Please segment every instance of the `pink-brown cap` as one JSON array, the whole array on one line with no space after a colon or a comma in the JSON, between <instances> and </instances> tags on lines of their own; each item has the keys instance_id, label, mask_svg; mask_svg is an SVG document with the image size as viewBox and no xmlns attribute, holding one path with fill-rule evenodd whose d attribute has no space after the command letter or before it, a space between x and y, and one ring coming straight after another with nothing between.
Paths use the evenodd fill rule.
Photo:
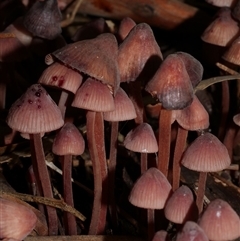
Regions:
<instances>
[{"instance_id":1,"label":"pink-brown cap","mask_svg":"<svg viewBox=\"0 0 240 241\"><path fill-rule=\"evenodd\" d=\"M112 87L115 94L119 86L119 73L117 63L118 46L116 38L113 34L109 33L102 33L98 37L91 39L79 41L75 43L69 44L64 47L59 49L51 54L54 56L54 57L66 65L76 70L100 81Z\"/></svg>"},{"instance_id":2,"label":"pink-brown cap","mask_svg":"<svg viewBox=\"0 0 240 241\"><path fill-rule=\"evenodd\" d=\"M133 27L127 36L121 44L120 43L118 54L118 63L120 75L120 82L124 82L135 81L140 75L145 77L150 76L152 77L159 66L162 60L162 54L159 46L156 41L152 31L149 25L145 23L140 23Z\"/></svg>"},{"instance_id":3,"label":"pink-brown cap","mask_svg":"<svg viewBox=\"0 0 240 241\"><path fill-rule=\"evenodd\" d=\"M69 68L62 64L58 62L54 62L54 63L44 70L38 81L38 83L40 83L44 85L47 85L57 87L71 92L75 94L77 90L80 86L82 82L82 75L78 72L74 70Z\"/></svg>"},{"instance_id":4,"label":"pink-brown cap","mask_svg":"<svg viewBox=\"0 0 240 241\"><path fill-rule=\"evenodd\" d=\"M88 78L77 91L74 99L72 103L73 108L74 107L81 108L94 111L103 112L109 111L113 111L115 107L113 97L107 85L104 84L97 80L90 78Z\"/></svg>"},{"instance_id":5,"label":"pink-brown cap","mask_svg":"<svg viewBox=\"0 0 240 241\"><path fill-rule=\"evenodd\" d=\"M114 98L115 109L112 111L104 112L104 117L103 115L104 120L109 121L123 121L130 120L136 118L136 112L132 102L124 90L120 87L119 87Z\"/></svg>"},{"instance_id":6,"label":"pink-brown cap","mask_svg":"<svg viewBox=\"0 0 240 241\"><path fill-rule=\"evenodd\" d=\"M8 125L13 129L23 133L31 133L29 134L49 132L60 128L64 123L61 113L57 105L43 87L39 84L34 84L28 88L26 92L12 105L10 109L6 120Z\"/></svg>"},{"instance_id":7,"label":"pink-brown cap","mask_svg":"<svg viewBox=\"0 0 240 241\"><path fill-rule=\"evenodd\" d=\"M129 198L130 203L134 205L135 206L148 209L163 209L166 202L166 201L171 193L172 189L172 188L166 177L156 168L152 167L142 174L142 176L137 180L132 189Z\"/></svg>"},{"instance_id":8,"label":"pink-brown cap","mask_svg":"<svg viewBox=\"0 0 240 241\"><path fill-rule=\"evenodd\" d=\"M233 19L231 15L231 9L229 8L224 8L224 11L222 8L221 10L217 17L210 24L204 31L202 35L201 34L201 39L205 42L215 45L220 46L228 46L239 34L239 29L238 22Z\"/></svg>"},{"instance_id":9,"label":"pink-brown cap","mask_svg":"<svg viewBox=\"0 0 240 241\"><path fill-rule=\"evenodd\" d=\"M132 130L127 134L125 138L124 143L125 148L126 148L132 151L143 153L154 153L158 152L158 144L155 136L151 126L147 123L141 123L143 124L139 124L136 128Z\"/></svg>"},{"instance_id":10,"label":"pink-brown cap","mask_svg":"<svg viewBox=\"0 0 240 241\"><path fill-rule=\"evenodd\" d=\"M4 239L6 238L19 240L23 240L34 228L37 222L37 217L33 211L29 208L19 203L0 197L0 211L1 215L0 220L0 239Z\"/></svg>"},{"instance_id":11,"label":"pink-brown cap","mask_svg":"<svg viewBox=\"0 0 240 241\"><path fill-rule=\"evenodd\" d=\"M177 52L174 54L176 54L181 58L184 63L186 70L188 74L193 87L193 88L198 85L198 83L202 80L203 72L203 67L201 63L195 58L191 55L185 52Z\"/></svg>"},{"instance_id":12,"label":"pink-brown cap","mask_svg":"<svg viewBox=\"0 0 240 241\"><path fill-rule=\"evenodd\" d=\"M196 130L200 130L207 129L209 126L209 115L208 113L196 96L197 95L194 95L193 100L193 102L187 107L181 110L174 110L173 116L174 116L179 125L183 127L184 129L193 131Z\"/></svg>"},{"instance_id":13,"label":"pink-brown cap","mask_svg":"<svg viewBox=\"0 0 240 241\"><path fill-rule=\"evenodd\" d=\"M240 220L238 215L226 201L220 199L216 199L210 202L210 203L205 210L200 218L199 222L198 222L200 227L204 230L210 241L211 240L232 240L238 238L240 235Z\"/></svg>"},{"instance_id":14,"label":"pink-brown cap","mask_svg":"<svg viewBox=\"0 0 240 241\"><path fill-rule=\"evenodd\" d=\"M167 232L168 231L162 230L158 231L157 231L154 236L152 240L153 241L170 241L170 239Z\"/></svg>"},{"instance_id":15,"label":"pink-brown cap","mask_svg":"<svg viewBox=\"0 0 240 241\"><path fill-rule=\"evenodd\" d=\"M177 189L170 197L167 201L164 210L165 217L170 221L181 224L189 220L193 220L197 215L197 209L193 195L193 194L189 187L183 185Z\"/></svg>"},{"instance_id":16,"label":"pink-brown cap","mask_svg":"<svg viewBox=\"0 0 240 241\"><path fill-rule=\"evenodd\" d=\"M83 138L81 134L75 125L71 123L68 122L64 124L64 125L57 134L53 142L52 150L54 154L62 156L65 155L81 155L84 151L85 147L85 143Z\"/></svg>"},{"instance_id":17,"label":"pink-brown cap","mask_svg":"<svg viewBox=\"0 0 240 241\"><path fill-rule=\"evenodd\" d=\"M238 114L237 114L233 116L233 120L236 125L240 126L240 113Z\"/></svg>"},{"instance_id":18,"label":"pink-brown cap","mask_svg":"<svg viewBox=\"0 0 240 241\"><path fill-rule=\"evenodd\" d=\"M196 223L192 221L187 221L184 225L181 231L177 233L176 241L209 241L209 240L203 229Z\"/></svg>"},{"instance_id":19,"label":"pink-brown cap","mask_svg":"<svg viewBox=\"0 0 240 241\"><path fill-rule=\"evenodd\" d=\"M238 36L231 44L228 48L224 53L222 57L222 58L228 62L229 62L236 65L240 65L240 37Z\"/></svg>"},{"instance_id":20,"label":"pink-brown cap","mask_svg":"<svg viewBox=\"0 0 240 241\"><path fill-rule=\"evenodd\" d=\"M200 172L213 172L220 171L226 168L230 165L231 161L226 147L217 137L210 133L206 133L201 135L195 139L187 149L183 155L181 162L183 166L187 167L189 169L194 170Z\"/></svg>"},{"instance_id":21,"label":"pink-brown cap","mask_svg":"<svg viewBox=\"0 0 240 241\"><path fill-rule=\"evenodd\" d=\"M129 17L124 17L121 21L119 26L117 34L120 42L122 42L126 37L132 29L132 28L136 26L136 24L134 20Z\"/></svg>"},{"instance_id":22,"label":"pink-brown cap","mask_svg":"<svg viewBox=\"0 0 240 241\"><path fill-rule=\"evenodd\" d=\"M189 76L184 63L182 59L176 54L169 54L163 62L152 79L148 83L145 88L147 92L148 92L152 95L157 97L159 101L165 109L181 109L185 108L190 105L193 99L193 87Z\"/></svg>"}]
</instances>

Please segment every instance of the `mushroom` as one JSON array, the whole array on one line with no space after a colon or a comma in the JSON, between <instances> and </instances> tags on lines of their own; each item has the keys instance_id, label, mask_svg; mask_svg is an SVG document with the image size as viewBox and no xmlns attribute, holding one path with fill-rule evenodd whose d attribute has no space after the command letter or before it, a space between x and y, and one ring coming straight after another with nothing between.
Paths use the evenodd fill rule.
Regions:
<instances>
[{"instance_id":1,"label":"mushroom","mask_svg":"<svg viewBox=\"0 0 240 241\"><path fill-rule=\"evenodd\" d=\"M188 168L188 169L200 172L198 183L197 199L196 202L198 209L199 213L201 213L203 206L203 200L205 191L205 187L207 176L207 172L212 172L221 171L229 166L231 162L227 149L223 144L217 137L210 133L205 133L196 138L190 145L186 150L183 156L181 161L182 165Z\"/></svg>"},{"instance_id":2,"label":"mushroom","mask_svg":"<svg viewBox=\"0 0 240 241\"><path fill-rule=\"evenodd\" d=\"M63 177L63 187L64 199L67 204L71 206L74 206L72 187L71 175L72 171L72 155L81 155L84 151L85 147L85 143L83 138L81 134L74 124L68 122L64 124L64 125L57 134L54 139L52 149L53 153L59 156L61 162ZM77 235L77 229L75 217L69 213L65 213L64 218L65 229L66 229L68 235Z\"/></svg>"},{"instance_id":3,"label":"mushroom","mask_svg":"<svg viewBox=\"0 0 240 241\"><path fill-rule=\"evenodd\" d=\"M240 220L238 215L227 202L221 199L216 199L212 201L208 204L208 205L204 212L202 214L198 222L199 226L204 230L210 241L211 240L233 240L239 237L240 235L240 230L239 232L240 224Z\"/></svg>"},{"instance_id":4,"label":"mushroom","mask_svg":"<svg viewBox=\"0 0 240 241\"><path fill-rule=\"evenodd\" d=\"M28 88L26 92L12 105L10 109L6 120L8 125L13 129L20 132L29 134L30 138L32 162L34 171L37 178L37 184L39 188L43 193L44 197L53 197L50 179L46 165L45 160L41 137L41 133L49 132L60 128L64 123L59 109L55 103L51 98L43 87L39 84L34 84ZM57 216L55 208L48 206L47 207L49 230L49 235L56 235L58 226L57 221Z\"/></svg>"}]
</instances>

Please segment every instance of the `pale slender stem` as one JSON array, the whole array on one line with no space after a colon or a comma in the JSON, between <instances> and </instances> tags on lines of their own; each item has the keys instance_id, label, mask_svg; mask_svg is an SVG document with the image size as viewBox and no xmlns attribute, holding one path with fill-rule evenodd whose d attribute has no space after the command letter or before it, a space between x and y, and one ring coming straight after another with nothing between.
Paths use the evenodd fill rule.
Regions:
<instances>
[{"instance_id":1,"label":"pale slender stem","mask_svg":"<svg viewBox=\"0 0 240 241\"><path fill-rule=\"evenodd\" d=\"M202 212L203 208L204 197L205 193L205 189L207 177L207 173L205 172L200 172L199 176L198 187L196 202L196 206L197 204L199 215Z\"/></svg>"},{"instance_id":2,"label":"pale slender stem","mask_svg":"<svg viewBox=\"0 0 240 241\"><path fill-rule=\"evenodd\" d=\"M87 120L87 133L88 145L91 158L92 162L94 178L94 197L92 214L91 221L89 229L89 235L98 235L103 234L105 230L107 209L108 195L107 191L108 187L107 172L106 156L105 151L104 128L103 117L102 113L96 112L88 111L86 116Z\"/></svg>"},{"instance_id":3,"label":"pale slender stem","mask_svg":"<svg viewBox=\"0 0 240 241\"><path fill-rule=\"evenodd\" d=\"M118 132L119 122L112 122L111 125L111 141L110 148L109 163L108 168L109 188L109 209L110 215L112 222L113 227L115 230L118 226L117 209L116 205L114 192L115 190L115 176L116 168L117 148Z\"/></svg>"},{"instance_id":4,"label":"pale slender stem","mask_svg":"<svg viewBox=\"0 0 240 241\"><path fill-rule=\"evenodd\" d=\"M58 104L58 106L62 114L63 119L65 118L66 106L69 94L67 91L63 90L62 90Z\"/></svg>"},{"instance_id":5,"label":"pale slender stem","mask_svg":"<svg viewBox=\"0 0 240 241\"><path fill-rule=\"evenodd\" d=\"M171 117L172 111L162 108L160 113L159 124L159 146L158 165L158 169L167 177L168 177L168 173L170 154L171 131Z\"/></svg>"},{"instance_id":6,"label":"pale slender stem","mask_svg":"<svg viewBox=\"0 0 240 241\"><path fill-rule=\"evenodd\" d=\"M184 151L186 146L186 142L188 134L188 130L185 129L178 125L178 131L177 136L174 153L173 162L173 184L172 182L173 191L174 191L179 187L181 171L181 165L180 160L181 162L182 155Z\"/></svg>"},{"instance_id":7,"label":"pale slender stem","mask_svg":"<svg viewBox=\"0 0 240 241\"><path fill-rule=\"evenodd\" d=\"M73 195L72 188L72 183L71 179L72 175L72 155L66 155L60 157L61 161L63 176L63 193L64 201L69 205L73 207L74 207ZM64 215L64 224L66 231L67 234L70 235L77 235L77 228L76 221L75 217L71 214L67 212L65 212Z\"/></svg>"},{"instance_id":8,"label":"pale slender stem","mask_svg":"<svg viewBox=\"0 0 240 241\"><path fill-rule=\"evenodd\" d=\"M33 169L35 173L37 180L38 178L37 184L40 184L41 189L43 193L44 197L53 198L51 183L49 175L46 164L45 163L45 157L42 144L41 134L37 134L30 134L31 151L32 155L32 159ZM52 207L48 206L46 206L48 222L49 234L50 236L59 234L58 233L58 219L56 211L56 209Z\"/></svg>"}]
</instances>

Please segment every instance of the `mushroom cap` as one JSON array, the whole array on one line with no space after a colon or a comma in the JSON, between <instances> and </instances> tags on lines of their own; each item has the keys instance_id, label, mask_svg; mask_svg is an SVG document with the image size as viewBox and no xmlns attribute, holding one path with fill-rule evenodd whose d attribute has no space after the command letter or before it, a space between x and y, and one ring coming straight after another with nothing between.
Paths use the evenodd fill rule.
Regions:
<instances>
[{"instance_id":1,"label":"mushroom cap","mask_svg":"<svg viewBox=\"0 0 240 241\"><path fill-rule=\"evenodd\" d=\"M83 25L79 28L77 30L71 39L75 42L87 39L91 39L96 37L100 34L110 32L110 30L104 18L98 18Z\"/></svg>"},{"instance_id":2,"label":"mushroom cap","mask_svg":"<svg viewBox=\"0 0 240 241\"><path fill-rule=\"evenodd\" d=\"M155 136L151 126L147 123L144 123L140 124L134 129L129 132L126 136L124 142L124 147L128 149L135 152L146 153L154 153L158 152L158 144Z\"/></svg>"},{"instance_id":3,"label":"mushroom cap","mask_svg":"<svg viewBox=\"0 0 240 241\"><path fill-rule=\"evenodd\" d=\"M125 91L120 87L119 87L114 98L115 109L112 111L104 112L103 118L107 121L124 121L133 119L137 117L135 109L133 104L129 97L127 95Z\"/></svg>"},{"instance_id":4,"label":"mushroom cap","mask_svg":"<svg viewBox=\"0 0 240 241\"><path fill-rule=\"evenodd\" d=\"M184 63L186 70L188 74L193 87L193 88L197 86L200 81L202 80L203 72L204 71L203 68L202 64L195 58L191 55L185 52L176 52L177 56L181 58Z\"/></svg>"},{"instance_id":5,"label":"mushroom cap","mask_svg":"<svg viewBox=\"0 0 240 241\"><path fill-rule=\"evenodd\" d=\"M152 241L167 241L171 240L169 239L167 231L163 230L159 230L161 231L158 231L155 233L153 238Z\"/></svg>"},{"instance_id":6,"label":"mushroom cap","mask_svg":"<svg viewBox=\"0 0 240 241\"><path fill-rule=\"evenodd\" d=\"M6 120L8 125L13 129L23 133L27 133L31 134L49 132L60 128L64 123L60 110L56 104L52 99L43 87L39 84L34 84L28 88L26 92L12 105L10 109Z\"/></svg>"},{"instance_id":7,"label":"mushroom cap","mask_svg":"<svg viewBox=\"0 0 240 241\"><path fill-rule=\"evenodd\" d=\"M35 36L42 38L51 40L56 38L62 32L60 24L62 17L61 11L59 10L57 0L48 0L44 1L36 1L28 11L25 15L23 19L23 24L27 30L33 34Z\"/></svg>"},{"instance_id":8,"label":"mushroom cap","mask_svg":"<svg viewBox=\"0 0 240 241\"><path fill-rule=\"evenodd\" d=\"M93 39L79 41L75 43L69 44L64 47L59 49L52 53L53 57L57 59L61 62L70 67L76 70L100 81L104 84L111 86L114 94L115 94L119 86L119 73L117 64L117 60L118 46L116 38L113 34L109 33L104 33Z\"/></svg>"},{"instance_id":9,"label":"mushroom cap","mask_svg":"<svg viewBox=\"0 0 240 241\"><path fill-rule=\"evenodd\" d=\"M1 215L0 222L0 239L4 239L6 238L10 239L23 240L34 228L37 222L37 217L33 211L29 208L19 203L0 197L0 211Z\"/></svg>"},{"instance_id":10,"label":"mushroom cap","mask_svg":"<svg viewBox=\"0 0 240 241\"><path fill-rule=\"evenodd\" d=\"M230 165L231 161L226 147L217 137L210 133L206 133L201 135L195 139L187 149L183 155L181 162L183 166L187 167L189 169L194 170L200 172L213 172L220 171L226 168Z\"/></svg>"},{"instance_id":11,"label":"mushroom cap","mask_svg":"<svg viewBox=\"0 0 240 241\"><path fill-rule=\"evenodd\" d=\"M144 76L144 81L147 77L151 78L154 74L162 61L162 54L159 46L156 41L152 31L149 25L145 23L140 23L133 27L129 33L120 45L118 53L118 63L120 75L120 82L126 82L135 81L141 74L141 81Z\"/></svg>"},{"instance_id":12,"label":"mushroom cap","mask_svg":"<svg viewBox=\"0 0 240 241\"><path fill-rule=\"evenodd\" d=\"M83 138L81 134L75 125L71 123L68 122L64 124L64 125L57 134L54 139L53 143L52 150L54 154L62 156L65 155L81 155L84 151L85 147L85 143Z\"/></svg>"},{"instance_id":13,"label":"mushroom cap","mask_svg":"<svg viewBox=\"0 0 240 241\"><path fill-rule=\"evenodd\" d=\"M142 174L140 178L136 181L131 191L129 198L130 203L134 205L135 206L148 209L163 209L164 206L170 194L171 194L172 188L166 177L156 168L152 167Z\"/></svg>"},{"instance_id":14,"label":"mushroom cap","mask_svg":"<svg viewBox=\"0 0 240 241\"><path fill-rule=\"evenodd\" d=\"M121 21L119 26L117 34L118 36L119 41L122 42L127 36L134 26L136 26L136 24L134 20L129 17L124 17Z\"/></svg>"},{"instance_id":15,"label":"mushroom cap","mask_svg":"<svg viewBox=\"0 0 240 241\"><path fill-rule=\"evenodd\" d=\"M236 65L240 65L240 37L237 37L231 44L228 48L224 53L222 57L225 60Z\"/></svg>"},{"instance_id":16,"label":"mushroom cap","mask_svg":"<svg viewBox=\"0 0 240 241\"><path fill-rule=\"evenodd\" d=\"M236 125L240 126L240 113L238 114L237 114L233 116L233 120Z\"/></svg>"},{"instance_id":17,"label":"mushroom cap","mask_svg":"<svg viewBox=\"0 0 240 241\"><path fill-rule=\"evenodd\" d=\"M220 199L216 199L210 202L210 203L205 210L200 218L199 222L198 222L200 227L204 230L210 241L211 240L232 240L238 238L240 234L240 220L238 215L226 201Z\"/></svg>"},{"instance_id":18,"label":"mushroom cap","mask_svg":"<svg viewBox=\"0 0 240 241\"><path fill-rule=\"evenodd\" d=\"M239 33L239 29L238 22L233 19L231 15L231 9L229 8L223 8L218 15L210 24L204 31L202 35L201 34L201 39L205 42L215 45L219 46L223 46L223 47L228 45L237 37Z\"/></svg>"},{"instance_id":19,"label":"mushroom cap","mask_svg":"<svg viewBox=\"0 0 240 241\"><path fill-rule=\"evenodd\" d=\"M173 110L176 109L181 109L185 108L192 103L193 97L193 87L189 76L184 63L181 57L176 54L170 54L162 63L153 78L147 83L145 90L152 95L157 97L159 101L165 109Z\"/></svg>"},{"instance_id":20,"label":"mushroom cap","mask_svg":"<svg viewBox=\"0 0 240 241\"><path fill-rule=\"evenodd\" d=\"M73 108L74 107L81 108L94 111L101 112L113 111L115 107L113 97L107 85L104 84L97 80L90 78L88 78L77 91L75 95L75 97L72 103Z\"/></svg>"},{"instance_id":21,"label":"mushroom cap","mask_svg":"<svg viewBox=\"0 0 240 241\"><path fill-rule=\"evenodd\" d=\"M200 130L207 129L209 126L209 114L198 99L196 95L194 95L193 100L193 102L187 107L181 110L174 110L173 113L173 118L177 121L179 125L183 127L184 129L193 131L196 130Z\"/></svg>"},{"instance_id":22,"label":"mushroom cap","mask_svg":"<svg viewBox=\"0 0 240 241\"><path fill-rule=\"evenodd\" d=\"M187 220L191 220L196 216L197 210L197 209L193 195L193 194L189 187L183 185L176 190L174 192L167 201L164 210L165 217L169 220L175 223L179 223L180 224L186 222Z\"/></svg>"},{"instance_id":23,"label":"mushroom cap","mask_svg":"<svg viewBox=\"0 0 240 241\"><path fill-rule=\"evenodd\" d=\"M206 2L215 6L220 7L230 7L234 5L236 1L237 0L206 0Z\"/></svg>"},{"instance_id":24,"label":"mushroom cap","mask_svg":"<svg viewBox=\"0 0 240 241\"><path fill-rule=\"evenodd\" d=\"M82 75L76 71L71 69L60 63L56 62L54 62L54 63L44 70L38 81L38 83L40 83L44 85L54 86L71 92L75 94L77 90L80 86L82 82Z\"/></svg>"},{"instance_id":25,"label":"mushroom cap","mask_svg":"<svg viewBox=\"0 0 240 241\"><path fill-rule=\"evenodd\" d=\"M187 221L184 225L181 231L177 233L176 241L209 241L209 240L203 229L196 223L192 221Z\"/></svg>"}]
</instances>

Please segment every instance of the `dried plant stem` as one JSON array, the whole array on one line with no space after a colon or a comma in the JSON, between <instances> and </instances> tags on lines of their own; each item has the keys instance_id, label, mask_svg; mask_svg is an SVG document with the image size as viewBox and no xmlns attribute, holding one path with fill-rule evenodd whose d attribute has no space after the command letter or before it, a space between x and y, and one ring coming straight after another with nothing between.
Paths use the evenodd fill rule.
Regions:
<instances>
[{"instance_id":1,"label":"dried plant stem","mask_svg":"<svg viewBox=\"0 0 240 241\"><path fill-rule=\"evenodd\" d=\"M181 170L181 166L180 162L184 151L186 146L186 142L188 134L188 130L185 129L178 125L178 130L175 147L173 161L173 184L172 182L173 191L174 191L179 187Z\"/></svg>"},{"instance_id":2,"label":"dried plant stem","mask_svg":"<svg viewBox=\"0 0 240 241\"><path fill-rule=\"evenodd\" d=\"M67 205L64 201L55 199L53 198L48 198L39 196L27 195L29 194L13 193L6 192L2 191L0 196L3 197L8 197L8 196L17 198L23 201L29 202L33 202L46 205L52 207L57 208L70 213L82 221L84 221L86 220L85 216L71 206Z\"/></svg>"},{"instance_id":3,"label":"dried plant stem","mask_svg":"<svg viewBox=\"0 0 240 241\"><path fill-rule=\"evenodd\" d=\"M107 192L108 185L107 174L107 169L105 149L104 132L104 128L103 117L102 113L98 112L88 111L86 116L87 120L87 132L88 146L92 162L93 167L94 181L94 195L93 208L90 226L89 229L89 235L99 235L104 233L105 229L107 208L108 195Z\"/></svg>"},{"instance_id":4,"label":"dried plant stem","mask_svg":"<svg viewBox=\"0 0 240 241\"><path fill-rule=\"evenodd\" d=\"M159 124L159 147L158 164L158 168L167 178L168 176L168 170L170 154L170 150L171 132L171 119L172 111L162 108L160 113Z\"/></svg>"},{"instance_id":5,"label":"dried plant stem","mask_svg":"<svg viewBox=\"0 0 240 241\"><path fill-rule=\"evenodd\" d=\"M63 173L63 191L64 195L63 196L66 203L71 206L74 207L73 195L72 188L72 183L71 179L72 175L72 155L70 155L60 156ZM64 215L64 224L67 234L72 235L77 235L77 229L76 220L74 216L68 212L65 212Z\"/></svg>"}]
</instances>

